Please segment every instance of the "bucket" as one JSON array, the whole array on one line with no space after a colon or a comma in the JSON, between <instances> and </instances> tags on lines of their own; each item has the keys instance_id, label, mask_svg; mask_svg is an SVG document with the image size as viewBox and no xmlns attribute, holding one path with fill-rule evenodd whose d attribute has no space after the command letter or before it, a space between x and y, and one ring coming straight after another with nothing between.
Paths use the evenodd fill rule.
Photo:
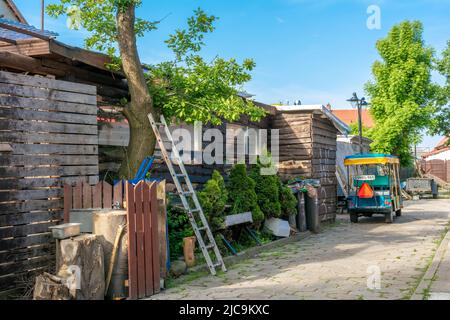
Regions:
<instances>
[{"instance_id":1,"label":"bucket","mask_svg":"<svg viewBox=\"0 0 450 320\"><path fill-rule=\"evenodd\" d=\"M194 236L190 236L192 237L187 237L183 238L183 250L185 262L188 267L193 267L195 264L195 257L194 253L195 247L196 237Z\"/></svg>"}]
</instances>

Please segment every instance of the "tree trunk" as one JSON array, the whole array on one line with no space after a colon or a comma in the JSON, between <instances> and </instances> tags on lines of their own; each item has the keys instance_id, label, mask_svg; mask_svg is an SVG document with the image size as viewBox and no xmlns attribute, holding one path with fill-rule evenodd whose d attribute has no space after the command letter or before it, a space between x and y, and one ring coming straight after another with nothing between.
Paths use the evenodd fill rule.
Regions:
<instances>
[{"instance_id":1,"label":"tree trunk","mask_svg":"<svg viewBox=\"0 0 450 320\"><path fill-rule=\"evenodd\" d=\"M156 114L153 104L153 100L148 90L138 53L134 26L135 22L135 5L131 4L127 8L119 9L117 13L118 43L124 72L127 78L131 99L128 106L123 111L124 115L128 121L130 129L130 139L126 154L120 169L120 176L129 179L134 177L142 161L145 157L153 154L155 146L156 140L147 117L148 113Z\"/></svg>"}]
</instances>

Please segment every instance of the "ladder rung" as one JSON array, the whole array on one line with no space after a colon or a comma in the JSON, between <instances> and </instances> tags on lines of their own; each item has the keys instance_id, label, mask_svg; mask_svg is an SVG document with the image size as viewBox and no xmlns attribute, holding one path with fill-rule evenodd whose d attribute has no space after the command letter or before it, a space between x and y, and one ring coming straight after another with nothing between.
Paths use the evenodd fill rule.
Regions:
<instances>
[{"instance_id":1,"label":"ladder rung","mask_svg":"<svg viewBox=\"0 0 450 320\"><path fill-rule=\"evenodd\" d=\"M188 195L193 195L193 192L189 191L184 192L180 193L185 196Z\"/></svg>"},{"instance_id":2,"label":"ladder rung","mask_svg":"<svg viewBox=\"0 0 450 320\"><path fill-rule=\"evenodd\" d=\"M215 247L215 245L213 244L209 244L204 247L208 250Z\"/></svg>"},{"instance_id":3,"label":"ladder rung","mask_svg":"<svg viewBox=\"0 0 450 320\"><path fill-rule=\"evenodd\" d=\"M186 177L186 175L184 174L176 174L177 177Z\"/></svg>"},{"instance_id":4,"label":"ladder rung","mask_svg":"<svg viewBox=\"0 0 450 320\"><path fill-rule=\"evenodd\" d=\"M221 262L216 262L218 263L213 264L214 268L215 268L223 265L222 264Z\"/></svg>"},{"instance_id":5,"label":"ladder rung","mask_svg":"<svg viewBox=\"0 0 450 320\"><path fill-rule=\"evenodd\" d=\"M207 229L205 226L201 226L203 227L198 227L199 232L200 231L203 231Z\"/></svg>"},{"instance_id":6,"label":"ladder rung","mask_svg":"<svg viewBox=\"0 0 450 320\"><path fill-rule=\"evenodd\" d=\"M165 126L165 124L160 122L156 122L155 125L158 126Z\"/></svg>"},{"instance_id":7,"label":"ladder rung","mask_svg":"<svg viewBox=\"0 0 450 320\"><path fill-rule=\"evenodd\" d=\"M199 209L190 209L189 212L191 213L198 212L201 210Z\"/></svg>"}]
</instances>

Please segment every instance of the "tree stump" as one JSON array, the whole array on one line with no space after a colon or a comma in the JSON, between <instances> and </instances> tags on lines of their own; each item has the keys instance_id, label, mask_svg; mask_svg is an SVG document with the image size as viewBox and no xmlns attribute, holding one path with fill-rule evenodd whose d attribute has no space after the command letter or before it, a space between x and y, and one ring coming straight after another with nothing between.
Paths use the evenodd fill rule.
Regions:
<instances>
[{"instance_id":1,"label":"tree stump","mask_svg":"<svg viewBox=\"0 0 450 320\"><path fill-rule=\"evenodd\" d=\"M36 281L34 290L33 295L33 300L70 300L73 298L66 284L66 279L61 278L47 273L43 273L43 274L36 277Z\"/></svg>"},{"instance_id":2,"label":"tree stump","mask_svg":"<svg viewBox=\"0 0 450 320\"><path fill-rule=\"evenodd\" d=\"M103 248L104 252L105 280L110 264L113 250L116 250L116 254L111 279L106 296L111 299L118 298L124 298L128 296L127 291L125 286L125 282L128 278L128 252L127 229L124 230L120 236L120 240L116 249L114 245L120 225L126 225L127 221L126 210L99 210L94 212L93 213L93 232L98 238Z\"/></svg>"},{"instance_id":3,"label":"tree stump","mask_svg":"<svg viewBox=\"0 0 450 320\"><path fill-rule=\"evenodd\" d=\"M71 239L61 240L58 249L59 253L57 263L58 277L66 279L69 290L72 297L77 300L103 300L105 291L105 270L103 249L99 240L96 235L84 234Z\"/></svg>"}]
</instances>

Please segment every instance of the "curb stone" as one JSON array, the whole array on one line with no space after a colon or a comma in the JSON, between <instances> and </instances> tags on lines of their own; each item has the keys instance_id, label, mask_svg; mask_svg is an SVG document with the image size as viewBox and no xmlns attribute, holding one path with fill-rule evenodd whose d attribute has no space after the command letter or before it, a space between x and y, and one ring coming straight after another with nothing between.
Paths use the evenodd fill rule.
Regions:
<instances>
[{"instance_id":1,"label":"curb stone","mask_svg":"<svg viewBox=\"0 0 450 320\"><path fill-rule=\"evenodd\" d=\"M436 273L438 270L442 260L443 259L450 244L450 230L448 230L445 236L441 242L435 254L431 263L414 292L410 299L411 300L424 300L423 294L430 286Z\"/></svg>"}]
</instances>

